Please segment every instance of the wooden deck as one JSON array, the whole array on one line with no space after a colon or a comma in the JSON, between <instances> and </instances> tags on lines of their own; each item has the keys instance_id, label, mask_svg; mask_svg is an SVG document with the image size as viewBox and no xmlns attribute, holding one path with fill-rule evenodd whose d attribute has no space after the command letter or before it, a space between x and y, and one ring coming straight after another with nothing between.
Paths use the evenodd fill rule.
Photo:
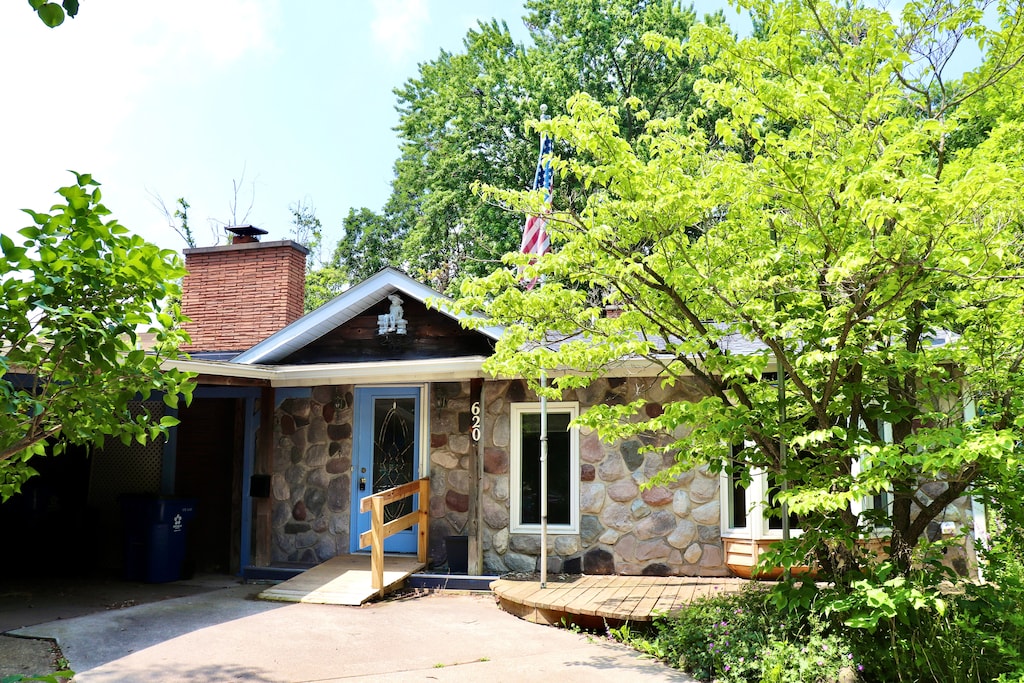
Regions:
<instances>
[{"instance_id":1,"label":"wooden deck","mask_svg":"<svg viewBox=\"0 0 1024 683\"><path fill-rule=\"evenodd\" d=\"M372 585L370 555L339 555L288 580L268 588L259 594L260 599L276 601L358 606L380 593ZM410 575L425 566L414 556L384 555L384 593L400 587Z\"/></svg>"},{"instance_id":2,"label":"wooden deck","mask_svg":"<svg viewBox=\"0 0 1024 683\"><path fill-rule=\"evenodd\" d=\"M515 581L500 579L491 583L491 588L504 610L532 622L547 624L573 623L585 627L599 627L605 624L617 626L625 622L648 622L655 614L675 612L698 597L737 591L748 581L731 578L616 576L584 576L572 582L548 584L542 589L539 582Z\"/></svg>"}]
</instances>

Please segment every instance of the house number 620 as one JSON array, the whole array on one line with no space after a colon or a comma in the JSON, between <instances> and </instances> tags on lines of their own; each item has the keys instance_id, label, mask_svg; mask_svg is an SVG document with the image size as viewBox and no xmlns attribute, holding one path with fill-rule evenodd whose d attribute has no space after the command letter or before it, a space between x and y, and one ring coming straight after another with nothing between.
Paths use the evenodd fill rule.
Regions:
<instances>
[{"instance_id":1,"label":"house number 620","mask_svg":"<svg viewBox=\"0 0 1024 683\"><path fill-rule=\"evenodd\" d=\"M472 402L471 409L471 437L473 441L479 441L481 436L481 412L480 401Z\"/></svg>"}]
</instances>

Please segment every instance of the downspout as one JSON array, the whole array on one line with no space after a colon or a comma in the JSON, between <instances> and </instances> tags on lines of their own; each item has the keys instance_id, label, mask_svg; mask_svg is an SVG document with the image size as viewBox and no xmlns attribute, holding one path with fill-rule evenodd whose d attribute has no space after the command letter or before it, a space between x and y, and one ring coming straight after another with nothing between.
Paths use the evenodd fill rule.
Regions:
<instances>
[{"instance_id":1,"label":"downspout","mask_svg":"<svg viewBox=\"0 0 1024 683\"><path fill-rule=\"evenodd\" d=\"M981 544L985 550L989 550L989 538L987 524L986 506L973 495L970 495L973 529L974 539ZM973 399L969 399L964 403L963 414L963 421L968 423L977 417L976 406ZM977 565L978 581L985 583L983 564L979 556Z\"/></svg>"},{"instance_id":2,"label":"downspout","mask_svg":"<svg viewBox=\"0 0 1024 683\"><path fill-rule=\"evenodd\" d=\"M541 525L540 585L542 589L546 588L547 572L547 516L548 508L547 503L548 491L547 466L548 444L547 417L547 402L546 395L542 393L540 399L541 412L540 417L541 421L540 428L540 475L541 479L540 494L541 498L540 503ZM546 386L546 373L542 369L540 377L540 387L543 392Z\"/></svg>"},{"instance_id":3,"label":"downspout","mask_svg":"<svg viewBox=\"0 0 1024 683\"><path fill-rule=\"evenodd\" d=\"M257 414L256 407L256 397L248 396L243 399L244 411L242 425L243 432L242 479L242 500L240 554L240 566L243 572L246 567L253 565L253 551L252 546L254 515L254 500L252 496L251 485L256 459L256 434L259 427L251 422L253 416Z\"/></svg>"},{"instance_id":4,"label":"downspout","mask_svg":"<svg viewBox=\"0 0 1024 683\"><path fill-rule=\"evenodd\" d=\"M781 363L777 360L779 430L779 445L780 465L783 475L780 487L784 494L788 489L788 480L785 474L787 463L787 446L783 432L783 425L786 419L785 371ZM788 506L784 498L781 504L782 524L782 537L784 541L790 540L790 528Z\"/></svg>"}]
</instances>

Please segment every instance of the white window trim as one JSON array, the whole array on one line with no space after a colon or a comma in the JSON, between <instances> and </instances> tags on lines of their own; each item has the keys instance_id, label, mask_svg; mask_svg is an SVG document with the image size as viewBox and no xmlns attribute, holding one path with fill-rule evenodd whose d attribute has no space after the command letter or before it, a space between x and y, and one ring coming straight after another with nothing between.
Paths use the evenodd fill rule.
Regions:
<instances>
[{"instance_id":1,"label":"white window trim","mask_svg":"<svg viewBox=\"0 0 1024 683\"><path fill-rule=\"evenodd\" d=\"M756 468L752 469L751 476L752 480L747 489L748 505L745 518L746 522L746 527L738 527L732 526L732 516L733 506L732 489L733 483L727 469L723 468L720 474L720 534L722 538L744 539L755 540L760 537L754 533L756 525L752 523L753 519L754 505L750 504L751 492L761 490L755 479L761 472Z\"/></svg>"},{"instance_id":2,"label":"white window trim","mask_svg":"<svg viewBox=\"0 0 1024 683\"><path fill-rule=\"evenodd\" d=\"M866 527L867 523L863 516L866 511L875 509L872 496L865 496L858 500L850 501L851 512L857 516L860 524ZM893 502L891 491L887 489L878 493L885 496L886 515L891 519ZM891 527L883 525L874 527L872 537L882 537L891 533ZM858 476L863 470L861 460L857 459L852 463L851 472L854 477ZM887 422L883 427L883 440L888 443L892 443L891 426Z\"/></svg>"},{"instance_id":3,"label":"white window trim","mask_svg":"<svg viewBox=\"0 0 1024 683\"><path fill-rule=\"evenodd\" d=\"M759 468L751 468L751 483L747 488L747 506L746 527L732 527L730 518L732 511L732 483L727 471L723 469L720 476L720 521L721 537L726 538L758 540L782 540L782 530L769 528L769 517L761 512L767 505L768 478L766 471ZM869 496L851 502L851 511L860 518L865 510L872 509L872 500ZM888 423L882 423L882 437L885 442L892 443L892 426ZM880 537L889 532L888 527L875 527L873 536ZM861 464L858 459L852 463L852 474L856 475L861 472ZM887 512L891 517L892 509L892 495L887 498ZM802 534L802 530L798 528L790 528L791 536L798 536ZM745 446L752 446L753 442L745 442Z\"/></svg>"},{"instance_id":4,"label":"white window trim","mask_svg":"<svg viewBox=\"0 0 1024 683\"><path fill-rule=\"evenodd\" d=\"M982 543L983 547L987 550L989 547L989 537L987 525L986 508L974 495L970 495L972 514L974 538ZM977 416L977 407L973 398L968 398L965 402L963 413L963 418L965 423L974 420ZM980 564L978 570L979 579L984 581L984 572Z\"/></svg>"},{"instance_id":5,"label":"white window trim","mask_svg":"<svg viewBox=\"0 0 1024 683\"><path fill-rule=\"evenodd\" d=\"M769 517L762 512L767 506L768 477L767 472L759 468L751 468L751 484L746 488L747 502L746 527L734 527L730 525L732 485L727 471L723 469L720 475L720 509L721 513L720 528L722 538L758 540L782 540L782 529L769 529ZM791 537L803 534L800 528L790 528Z\"/></svg>"},{"instance_id":6,"label":"white window trim","mask_svg":"<svg viewBox=\"0 0 1024 683\"><path fill-rule=\"evenodd\" d=\"M520 498L522 474L521 457L521 416L527 414L537 414L541 412L539 402L511 403L510 412L510 518L509 525L511 533L524 534L538 534L542 531L540 524L520 524L521 502ZM579 452L579 435L578 428L571 424L569 441L570 447L570 524L547 524L548 534L578 534L580 521L579 502L580 477ZM569 413L572 422L579 416L579 404L575 402L550 402L546 403L548 413Z\"/></svg>"}]
</instances>

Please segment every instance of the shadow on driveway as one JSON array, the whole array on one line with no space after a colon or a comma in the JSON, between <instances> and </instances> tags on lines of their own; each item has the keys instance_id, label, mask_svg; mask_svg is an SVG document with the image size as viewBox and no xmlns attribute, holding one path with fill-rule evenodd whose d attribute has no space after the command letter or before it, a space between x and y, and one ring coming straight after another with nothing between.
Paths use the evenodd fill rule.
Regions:
<instances>
[{"instance_id":1,"label":"shadow on driveway","mask_svg":"<svg viewBox=\"0 0 1024 683\"><path fill-rule=\"evenodd\" d=\"M209 591L239 585L237 577L211 574L200 574L191 579L159 584L126 581L111 577L76 577L4 578L0 583L0 633L52 621L66 619L169 599L199 594Z\"/></svg>"},{"instance_id":2,"label":"shadow on driveway","mask_svg":"<svg viewBox=\"0 0 1024 683\"><path fill-rule=\"evenodd\" d=\"M576 681L693 681L689 677L640 656L632 650L596 637L528 623L499 610L491 596L444 593L373 603L359 607L269 603L248 599L261 587L245 585L20 629L18 634L56 638L76 673L75 683L104 683L141 681L225 681L229 680L311 682L354 680L407 681L514 681L557 680L561 683Z\"/></svg>"}]
</instances>

